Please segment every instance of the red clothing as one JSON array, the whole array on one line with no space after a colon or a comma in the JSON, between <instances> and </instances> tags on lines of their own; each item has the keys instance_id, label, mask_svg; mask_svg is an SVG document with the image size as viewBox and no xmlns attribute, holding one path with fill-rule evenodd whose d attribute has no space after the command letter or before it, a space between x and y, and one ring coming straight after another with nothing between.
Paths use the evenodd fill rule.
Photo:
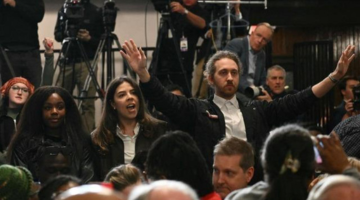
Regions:
<instances>
[{"instance_id":1,"label":"red clothing","mask_svg":"<svg viewBox=\"0 0 360 200\"><path fill-rule=\"evenodd\" d=\"M202 197L201 196L201 200L222 200L220 196L220 195L215 192L211 192L213 193L210 193Z\"/></svg>"}]
</instances>

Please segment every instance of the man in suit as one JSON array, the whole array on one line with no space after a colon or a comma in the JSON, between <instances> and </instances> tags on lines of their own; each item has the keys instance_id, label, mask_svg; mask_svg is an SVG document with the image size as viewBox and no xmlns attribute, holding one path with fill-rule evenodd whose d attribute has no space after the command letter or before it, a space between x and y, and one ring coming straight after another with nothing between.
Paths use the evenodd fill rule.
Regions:
<instances>
[{"instance_id":1,"label":"man in suit","mask_svg":"<svg viewBox=\"0 0 360 200\"><path fill-rule=\"evenodd\" d=\"M265 67L266 55L263 49L271 40L274 31L270 24L263 22L265 23L259 23L256 28L251 34L250 36L242 38L236 38L230 41L224 49L233 52L237 54L241 61L242 67L242 73L239 84L238 88L239 92L243 93L246 88L253 85L258 86L265 85L266 77L266 71Z\"/></svg>"},{"instance_id":2,"label":"man in suit","mask_svg":"<svg viewBox=\"0 0 360 200\"><path fill-rule=\"evenodd\" d=\"M280 125L287 121L295 118L310 108L317 100L323 96L344 76L348 69L350 63L354 57L354 46L348 46L345 50L340 58L336 68L329 76L315 85L295 94L287 96L276 101L253 101L243 104L240 100L236 98L236 94L240 79L241 65L239 59L235 54L228 51L219 51L210 58L206 66L206 73L209 84L214 88L215 94L207 100L191 99L181 96L175 95L167 91L155 77L151 76L147 69L146 62L146 57L143 51L137 48L136 44L131 39L130 43L126 41L123 46L125 51L121 51L122 56L126 59L131 67L140 79L143 94L156 108L177 124L180 129L188 133L193 137L204 157L209 167L213 165L213 148L218 142L225 137L235 137L243 139L252 144L255 151L255 172L252 183L263 179L261 167L259 161L259 152L272 127Z\"/></svg>"}]
</instances>

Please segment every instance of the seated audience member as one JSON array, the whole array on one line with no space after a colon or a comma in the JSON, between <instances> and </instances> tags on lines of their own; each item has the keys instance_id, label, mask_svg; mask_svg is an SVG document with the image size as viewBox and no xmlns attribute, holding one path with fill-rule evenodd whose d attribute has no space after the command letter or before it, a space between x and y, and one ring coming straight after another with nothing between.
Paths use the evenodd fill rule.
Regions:
<instances>
[{"instance_id":1,"label":"seated audience member","mask_svg":"<svg viewBox=\"0 0 360 200\"><path fill-rule=\"evenodd\" d=\"M38 196L39 200L52 200L56 198L59 195L69 189L80 185L81 183L80 179L77 178L72 176L66 175L60 175L50 179L44 184L43 185L38 194Z\"/></svg>"},{"instance_id":2,"label":"seated audience member","mask_svg":"<svg viewBox=\"0 0 360 200\"><path fill-rule=\"evenodd\" d=\"M127 198L132 190L137 186L141 184L141 177L142 175L140 171L134 166L130 164L125 164L114 168L107 174L104 180L105 182L109 182L112 183L114 189L121 192Z\"/></svg>"},{"instance_id":3,"label":"seated audience member","mask_svg":"<svg viewBox=\"0 0 360 200\"><path fill-rule=\"evenodd\" d=\"M335 107L332 118L331 125L330 129L332 130L336 125L342 121L344 117L346 118L350 117L353 113L353 99L354 101L353 88L356 86L360 84L359 80L354 76L345 76L341 81L338 86L340 91L343 98L343 99L339 105ZM350 112L349 113L349 114L346 113Z\"/></svg>"},{"instance_id":4,"label":"seated audience member","mask_svg":"<svg viewBox=\"0 0 360 200\"><path fill-rule=\"evenodd\" d=\"M97 175L100 180L104 180L107 173L114 167L123 164L131 163L135 155L140 151L147 150L154 141L165 132L167 128L167 124L152 117L148 112L146 108L144 99L139 86L131 77L122 76L114 79L108 86L102 116L98 128L91 133L92 138L92 142L97 151L95 159L95 164Z\"/></svg>"},{"instance_id":5,"label":"seated audience member","mask_svg":"<svg viewBox=\"0 0 360 200\"><path fill-rule=\"evenodd\" d=\"M294 199L305 200L308 194L307 189L314 173L315 168L313 143L309 133L307 130L296 125L286 125L271 131L269 136L265 142L262 155L262 162L265 174L265 182L260 182L248 188L238 190L228 195L226 199L229 200L252 199L277 200L290 200Z\"/></svg>"},{"instance_id":6,"label":"seated audience member","mask_svg":"<svg viewBox=\"0 0 360 200\"><path fill-rule=\"evenodd\" d=\"M26 200L31 199L34 194L36 197L36 193L32 190L34 184L33 182L33 178L30 172L25 168L20 166L16 167L9 165L5 164L0 166L0 199L7 200Z\"/></svg>"},{"instance_id":7,"label":"seated audience member","mask_svg":"<svg viewBox=\"0 0 360 200\"><path fill-rule=\"evenodd\" d=\"M55 154L62 152L63 155L69 155L71 165L70 174L80 178L85 182L89 181L93 173L93 163L91 149L90 139L89 135L83 132L81 118L75 102L70 93L64 89L59 87L44 86L37 89L24 106L17 131L9 147L9 155L10 163L14 165L23 166L29 169L33 174L36 181L38 178L36 171L36 166L33 161L37 158L43 147Z\"/></svg>"},{"instance_id":8,"label":"seated audience member","mask_svg":"<svg viewBox=\"0 0 360 200\"><path fill-rule=\"evenodd\" d=\"M204 159L194 141L187 133L180 131L172 131L162 136L153 143L149 151L146 163L146 173L150 182L162 179L165 179L181 181L192 187L203 200L212 198L217 199L221 199L214 191L211 182L211 176Z\"/></svg>"},{"instance_id":9,"label":"seated audience member","mask_svg":"<svg viewBox=\"0 0 360 200\"><path fill-rule=\"evenodd\" d=\"M38 181L43 184L50 179L55 177L59 175L73 175L73 176L77 175L76 172L72 171L71 164L71 156L74 152L72 150L69 146L64 146L60 147L56 146L41 146L36 149L36 153L31 161L34 167L36 176ZM88 180L92 178L94 172L88 171L82 171L83 179Z\"/></svg>"},{"instance_id":10,"label":"seated audience member","mask_svg":"<svg viewBox=\"0 0 360 200\"><path fill-rule=\"evenodd\" d=\"M333 175L326 178L325 178L315 185L315 187L311 190L307 199L308 200L340 200L338 199L345 200L355 200L360 199L360 181L350 177L342 175Z\"/></svg>"},{"instance_id":11,"label":"seated audience member","mask_svg":"<svg viewBox=\"0 0 360 200\"><path fill-rule=\"evenodd\" d=\"M252 145L241 139L233 137L229 137L231 138L226 138L221 141L215 146L214 153L213 175L212 176L213 185L215 190L221 197L223 199L231 192L235 190L247 187L254 174L254 154L251 146Z\"/></svg>"},{"instance_id":12,"label":"seated audience member","mask_svg":"<svg viewBox=\"0 0 360 200\"><path fill-rule=\"evenodd\" d=\"M252 86L259 86L264 85L266 78L266 55L264 49L267 43L271 41L274 31L270 24L265 22L257 24L256 29L252 32L250 36L242 38L236 38L232 40L225 46L224 50L227 50L236 53L241 61L243 71L241 75L240 81L238 85L239 92L244 92L245 88Z\"/></svg>"},{"instance_id":13,"label":"seated audience member","mask_svg":"<svg viewBox=\"0 0 360 200\"><path fill-rule=\"evenodd\" d=\"M139 169L142 175L142 177L141 178L143 183L148 183L146 175L145 170L146 161L148 152L149 151L145 150L137 153L131 163L131 164Z\"/></svg>"},{"instance_id":14,"label":"seated audience member","mask_svg":"<svg viewBox=\"0 0 360 200\"><path fill-rule=\"evenodd\" d=\"M333 130L339 137L339 138L344 149L344 150L348 156L356 157L356 158L360 159L360 143L359 145L360 137L360 133L359 135L360 129L360 125L359 121L360 119L360 115L356 115L356 116L351 117L339 123Z\"/></svg>"},{"instance_id":15,"label":"seated audience member","mask_svg":"<svg viewBox=\"0 0 360 200\"><path fill-rule=\"evenodd\" d=\"M143 51L137 47L133 40L127 41L123 44L124 51L120 51L125 60L126 59L133 70L139 77L143 91L144 96L148 99L151 104L155 105L156 109L168 117L184 131L190 134L196 142L206 161L209 168L212 168L213 162L213 147L223 138L232 136L243 139L252 144L255 152L255 173L251 182L255 182L263 179L262 171L259 161L260 150L272 127L277 126L294 119L307 110L311 108L318 99L324 96L348 70L350 62L354 59L354 46L350 45L343 52L334 71L321 81L311 87L292 95L288 95L276 101L267 102L254 100L248 103L242 103L235 95L238 87L239 79L242 67L239 60L235 54L227 51L219 51L210 58L206 66L206 74L208 82L214 89L215 92L214 97L204 100L194 99L188 99L184 97L174 95L164 89L158 80L147 71L146 61L146 57Z\"/></svg>"},{"instance_id":16,"label":"seated audience member","mask_svg":"<svg viewBox=\"0 0 360 200\"><path fill-rule=\"evenodd\" d=\"M15 134L16 126L18 123L20 115L20 111L27 100L32 94L34 91L34 87L27 79L20 77L15 77L6 82L0 89L2 100L1 98L0 113L0 164L4 164L6 159L5 158L7 148L14 134Z\"/></svg>"},{"instance_id":17,"label":"seated audience member","mask_svg":"<svg viewBox=\"0 0 360 200\"><path fill-rule=\"evenodd\" d=\"M133 190L129 197L129 200L184 200L199 200L199 199L195 191L185 183L179 181L169 180L159 180L147 185L143 185L138 187Z\"/></svg>"},{"instance_id":18,"label":"seated audience member","mask_svg":"<svg viewBox=\"0 0 360 200\"><path fill-rule=\"evenodd\" d=\"M264 86L263 85L264 90L263 91L264 95L257 96L257 100L265 100L269 102L273 100L281 98L289 94L293 94L297 92L295 91L290 91L286 90L286 73L285 69L278 65L274 65L267 70L266 82Z\"/></svg>"},{"instance_id":19,"label":"seated audience member","mask_svg":"<svg viewBox=\"0 0 360 200\"><path fill-rule=\"evenodd\" d=\"M56 199L57 200L126 200L121 193L119 193L116 191L107 187L100 185L92 184L88 184L90 185L85 185L74 187L60 194Z\"/></svg>"}]
</instances>

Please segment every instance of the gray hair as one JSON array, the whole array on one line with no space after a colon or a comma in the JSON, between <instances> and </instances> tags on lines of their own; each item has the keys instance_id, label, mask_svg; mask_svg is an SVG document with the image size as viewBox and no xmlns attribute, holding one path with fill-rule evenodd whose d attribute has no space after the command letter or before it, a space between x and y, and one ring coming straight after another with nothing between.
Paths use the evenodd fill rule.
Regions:
<instances>
[{"instance_id":1,"label":"gray hair","mask_svg":"<svg viewBox=\"0 0 360 200\"><path fill-rule=\"evenodd\" d=\"M326 178L325 178L315 185L312 190L311 190L307 199L308 200L325 200L327 196L327 192L333 189L338 186L347 186L347 188L356 190L356 191L360 192L360 181L354 178L348 176L342 175L332 175Z\"/></svg>"},{"instance_id":2,"label":"gray hair","mask_svg":"<svg viewBox=\"0 0 360 200\"><path fill-rule=\"evenodd\" d=\"M191 187L184 183L179 181L167 180L161 180L153 182L151 184L147 185L142 185L135 188L130 194L128 200L147 200L150 194L153 190L158 188L165 189L172 189L180 192L186 195L192 200L199 200L199 199L196 193Z\"/></svg>"},{"instance_id":3,"label":"gray hair","mask_svg":"<svg viewBox=\"0 0 360 200\"><path fill-rule=\"evenodd\" d=\"M282 67L279 65L273 65L275 66L270 66L272 67L268 68L267 73L267 79L269 76L270 71L275 70L282 71L284 74L284 78L286 78L286 70Z\"/></svg>"},{"instance_id":4,"label":"gray hair","mask_svg":"<svg viewBox=\"0 0 360 200\"><path fill-rule=\"evenodd\" d=\"M241 62L237 55L235 53L228 51L224 50L226 51L220 51L216 52L213 56L210 57L206 64L206 69L204 73L204 74L207 78L208 76L213 77L215 73L216 69L215 63L220 60L224 58L227 58L232 60L237 64L239 73L241 76L242 71L242 67Z\"/></svg>"}]
</instances>

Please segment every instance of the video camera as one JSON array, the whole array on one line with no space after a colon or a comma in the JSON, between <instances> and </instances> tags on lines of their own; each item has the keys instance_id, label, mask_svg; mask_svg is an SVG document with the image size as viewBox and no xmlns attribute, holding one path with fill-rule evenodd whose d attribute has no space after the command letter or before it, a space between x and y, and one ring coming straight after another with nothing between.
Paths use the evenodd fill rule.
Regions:
<instances>
[{"instance_id":1,"label":"video camera","mask_svg":"<svg viewBox=\"0 0 360 200\"><path fill-rule=\"evenodd\" d=\"M70 37L76 37L78 32L80 28L79 23L80 25L81 20L84 16L84 7L81 3L81 0L65 0L64 7L65 27L65 33Z\"/></svg>"},{"instance_id":2,"label":"video camera","mask_svg":"<svg viewBox=\"0 0 360 200\"><path fill-rule=\"evenodd\" d=\"M104 1L103 14L103 22L105 27L105 31L112 32L113 32L115 27L117 14L118 9L119 8L115 7L115 3L114 0L106 0Z\"/></svg>"},{"instance_id":3,"label":"video camera","mask_svg":"<svg viewBox=\"0 0 360 200\"><path fill-rule=\"evenodd\" d=\"M358 86L355 86L352 90L354 98L353 103L353 110L356 111L360 111L360 85L356 85Z\"/></svg>"},{"instance_id":4,"label":"video camera","mask_svg":"<svg viewBox=\"0 0 360 200\"><path fill-rule=\"evenodd\" d=\"M181 0L151 0L154 6L155 10L161 13L170 13L171 9L170 4L172 2L177 2L181 3Z\"/></svg>"}]
</instances>

